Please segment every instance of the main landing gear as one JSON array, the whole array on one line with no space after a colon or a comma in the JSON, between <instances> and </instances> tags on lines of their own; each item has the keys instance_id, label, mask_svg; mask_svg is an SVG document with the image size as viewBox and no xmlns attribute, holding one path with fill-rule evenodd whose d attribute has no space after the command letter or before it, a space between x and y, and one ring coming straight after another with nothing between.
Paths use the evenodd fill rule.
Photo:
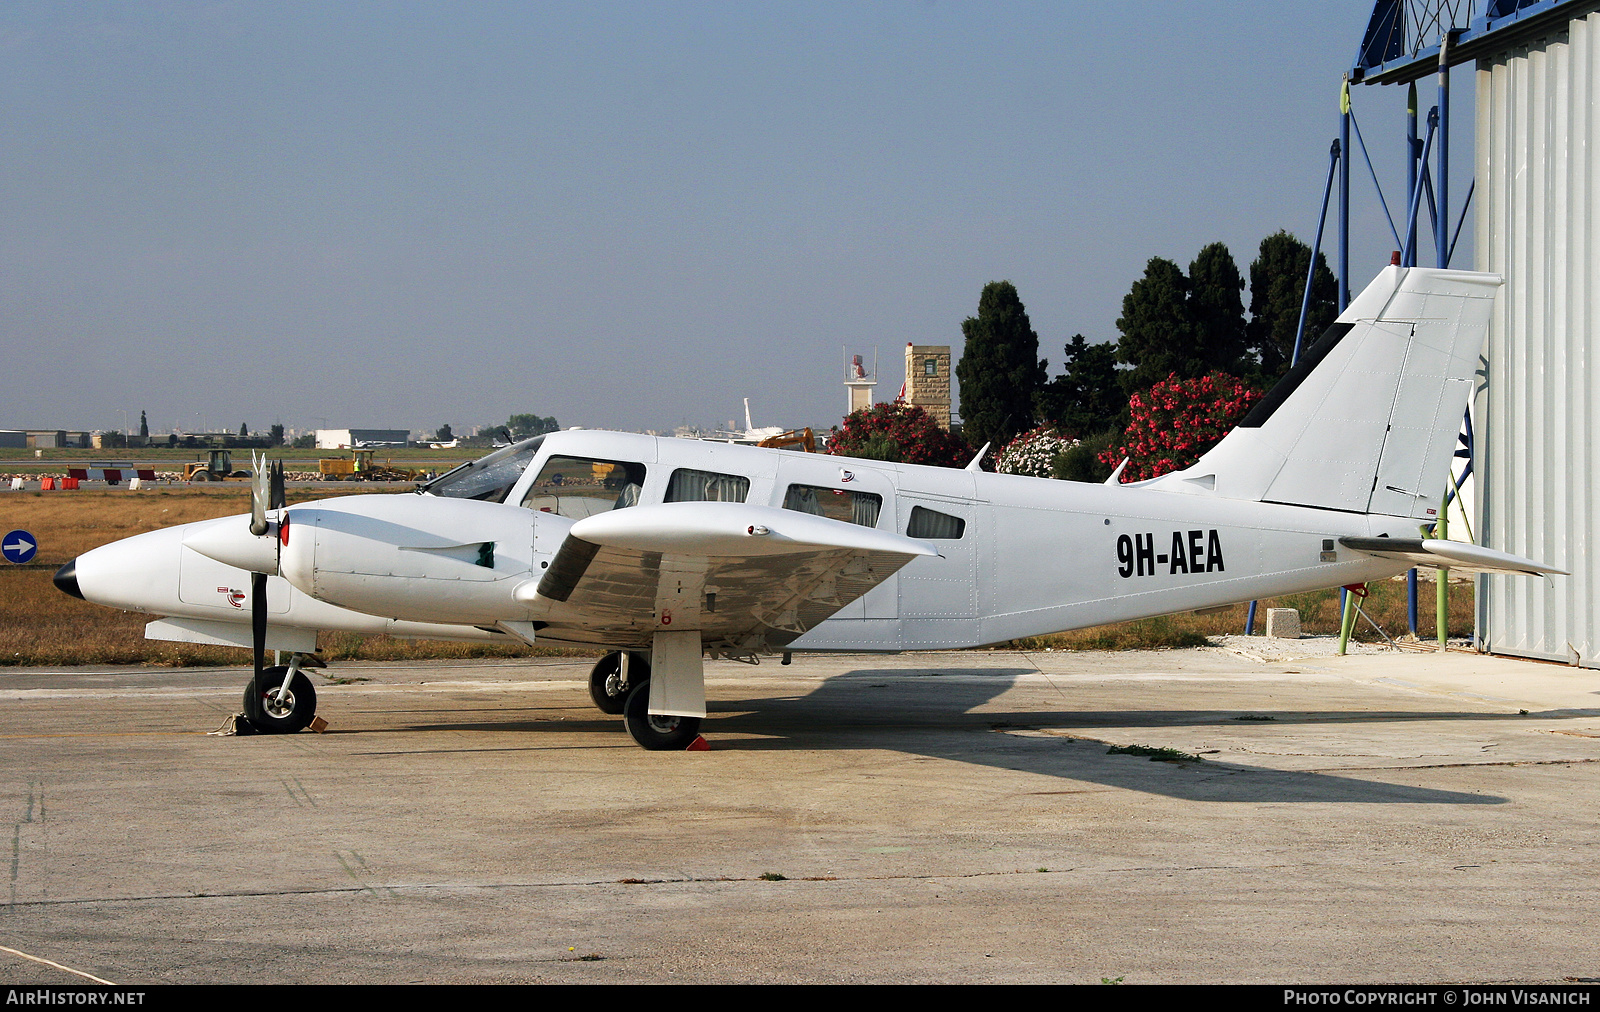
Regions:
<instances>
[{"instance_id":1,"label":"main landing gear","mask_svg":"<svg viewBox=\"0 0 1600 1012\"><path fill-rule=\"evenodd\" d=\"M651 672L649 661L645 655L637 652L622 652L614 651L604 655L594 666L590 673L589 690L593 702L601 712L612 715L623 714L630 688L648 682Z\"/></svg>"},{"instance_id":2,"label":"main landing gear","mask_svg":"<svg viewBox=\"0 0 1600 1012\"><path fill-rule=\"evenodd\" d=\"M650 684L647 680L631 690L627 698L623 715L626 728L632 738L645 749L656 751L683 751L698 737L702 717L653 715L648 712L650 692Z\"/></svg>"},{"instance_id":3,"label":"main landing gear","mask_svg":"<svg viewBox=\"0 0 1600 1012\"><path fill-rule=\"evenodd\" d=\"M295 654L289 666L280 665L264 668L259 677L253 677L245 688L243 701L245 717L257 732L263 734L296 733L310 724L315 716L317 701L313 684L301 670L301 666L322 666L319 660Z\"/></svg>"},{"instance_id":4,"label":"main landing gear","mask_svg":"<svg viewBox=\"0 0 1600 1012\"><path fill-rule=\"evenodd\" d=\"M593 666L589 681L590 695L597 708L608 714L622 714L628 734L644 749L656 751L684 750L697 740L701 724L705 707L699 636L698 632L657 634L652 653L610 651ZM665 680L662 708L675 713L650 713L652 674ZM653 672L652 665L661 669Z\"/></svg>"}]
</instances>

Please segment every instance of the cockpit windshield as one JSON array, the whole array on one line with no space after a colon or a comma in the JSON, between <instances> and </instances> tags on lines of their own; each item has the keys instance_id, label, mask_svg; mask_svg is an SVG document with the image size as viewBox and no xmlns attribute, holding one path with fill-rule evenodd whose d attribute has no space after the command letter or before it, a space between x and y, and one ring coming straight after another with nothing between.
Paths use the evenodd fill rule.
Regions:
<instances>
[{"instance_id":1,"label":"cockpit windshield","mask_svg":"<svg viewBox=\"0 0 1600 1012\"><path fill-rule=\"evenodd\" d=\"M480 459L460 466L420 487L419 491L438 496L473 499L491 502L502 502L538 451L545 437L541 435L502 448Z\"/></svg>"}]
</instances>

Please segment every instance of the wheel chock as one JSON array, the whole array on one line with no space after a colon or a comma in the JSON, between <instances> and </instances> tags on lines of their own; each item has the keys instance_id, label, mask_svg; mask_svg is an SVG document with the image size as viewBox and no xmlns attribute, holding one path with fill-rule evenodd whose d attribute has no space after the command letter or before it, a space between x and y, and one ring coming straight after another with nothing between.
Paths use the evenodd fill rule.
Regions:
<instances>
[{"instance_id":1,"label":"wheel chock","mask_svg":"<svg viewBox=\"0 0 1600 1012\"><path fill-rule=\"evenodd\" d=\"M711 747L706 738L702 735L697 735L695 739L686 747L685 751L695 752L698 751L710 751Z\"/></svg>"},{"instance_id":2,"label":"wheel chock","mask_svg":"<svg viewBox=\"0 0 1600 1012\"><path fill-rule=\"evenodd\" d=\"M207 733L208 736L248 736L255 735L259 732L249 721L244 713L240 712L226 718L218 729Z\"/></svg>"},{"instance_id":3,"label":"wheel chock","mask_svg":"<svg viewBox=\"0 0 1600 1012\"><path fill-rule=\"evenodd\" d=\"M327 721L320 716L314 716L307 728L316 733L324 733L329 725Z\"/></svg>"}]
</instances>

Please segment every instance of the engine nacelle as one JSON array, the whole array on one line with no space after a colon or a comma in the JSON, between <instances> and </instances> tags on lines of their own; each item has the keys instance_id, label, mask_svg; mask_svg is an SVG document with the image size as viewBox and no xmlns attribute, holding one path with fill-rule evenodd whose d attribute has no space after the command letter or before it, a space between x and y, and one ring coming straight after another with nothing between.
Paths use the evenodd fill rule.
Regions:
<instances>
[{"instance_id":1,"label":"engine nacelle","mask_svg":"<svg viewBox=\"0 0 1600 1012\"><path fill-rule=\"evenodd\" d=\"M515 601L513 589L535 576L533 544L537 513L501 504L417 495L382 496L374 495L329 500L288 508L280 522L278 572L301 592L325 602L369 614L416 621L473 623L529 619L528 607Z\"/></svg>"}]
</instances>

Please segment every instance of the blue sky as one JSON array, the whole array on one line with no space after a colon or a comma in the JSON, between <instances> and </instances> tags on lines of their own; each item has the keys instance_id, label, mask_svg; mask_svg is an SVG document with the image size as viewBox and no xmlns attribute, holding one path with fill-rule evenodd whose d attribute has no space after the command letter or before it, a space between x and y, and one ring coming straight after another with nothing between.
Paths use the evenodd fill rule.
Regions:
<instances>
[{"instance_id":1,"label":"blue sky","mask_svg":"<svg viewBox=\"0 0 1600 1012\"><path fill-rule=\"evenodd\" d=\"M986 281L1015 282L1054 369L1071 334L1113 340L1122 296L1153 255L1187 264L1205 243L1225 241L1245 272L1260 238L1282 227L1310 239L1337 117L1338 80L1355 49L1370 3L1288 0L1278 3L469 4L17 3L0 10L0 337L10 376L0 427L121 427L146 409L153 430L321 425L463 429L527 411L590 427L659 428L734 419L749 395L759 424L832 425L843 411L841 348L883 358L882 399L899 388L904 343L955 345ZM1400 203L1403 92L1366 87L1354 98L1392 205ZM1385 263L1392 245L1358 161L1353 272L1357 288ZM1457 166L1470 175L1471 70L1456 72Z\"/></svg>"}]
</instances>

